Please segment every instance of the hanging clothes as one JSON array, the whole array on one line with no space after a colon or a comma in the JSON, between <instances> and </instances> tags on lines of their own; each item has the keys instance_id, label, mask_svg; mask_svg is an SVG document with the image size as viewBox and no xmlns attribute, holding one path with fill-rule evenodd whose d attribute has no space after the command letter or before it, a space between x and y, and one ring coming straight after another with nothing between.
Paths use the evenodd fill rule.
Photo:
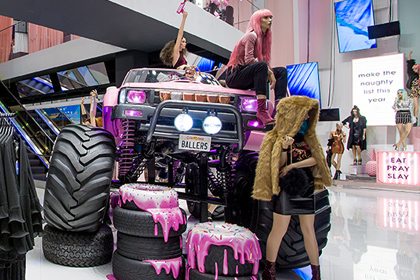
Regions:
<instances>
[{"instance_id":1,"label":"hanging clothes","mask_svg":"<svg viewBox=\"0 0 420 280\"><path fill-rule=\"evenodd\" d=\"M3 119L0 124L0 279L5 280L25 280L25 257L27 252L33 249L35 237L42 232L42 224L41 207L37 197L34 182L30 168L26 145L22 139L18 138L12 126Z\"/></svg>"}]
</instances>

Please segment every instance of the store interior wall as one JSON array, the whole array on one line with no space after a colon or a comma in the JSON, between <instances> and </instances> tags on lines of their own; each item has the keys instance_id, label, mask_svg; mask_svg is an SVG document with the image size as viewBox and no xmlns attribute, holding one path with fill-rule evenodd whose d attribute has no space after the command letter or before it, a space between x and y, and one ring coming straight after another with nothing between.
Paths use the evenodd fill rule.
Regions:
<instances>
[{"instance_id":1,"label":"store interior wall","mask_svg":"<svg viewBox=\"0 0 420 280\"><path fill-rule=\"evenodd\" d=\"M420 17L420 2L417 0L403 0L399 2L398 9L399 18L401 30L400 48L401 52L407 53L411 50L413 50L413 58L420 62Z\"/></svg>"}]
</instances>

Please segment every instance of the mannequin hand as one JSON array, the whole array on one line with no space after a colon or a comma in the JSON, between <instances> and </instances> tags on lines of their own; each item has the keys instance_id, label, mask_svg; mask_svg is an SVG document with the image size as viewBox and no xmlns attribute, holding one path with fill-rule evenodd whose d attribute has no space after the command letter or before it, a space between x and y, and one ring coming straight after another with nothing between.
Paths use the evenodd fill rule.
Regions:
<instances>
[{"instance_id":1,"label":"mannequin hand","mask_svg":"<svg viewBox=\"0 0 420 280\"><path fill-rule=\"evenodd\" d=\"M287 135L283 137L283 141L282 146L283 149L287 149L294 143L294 139L291 137Z\"/></svg>"},{"instance_id":2,"label":"mannequin hand","mask_svg":"<svg viewBox=\"0 0 420 280\"><path fill-rule=\"evenodd\" d=\"M81 104L84 104L85 97L82 97L81 100Z\"/></svg>"},{"instance_id":3,"label":"mannequin hand","mask_svg":"<svg viewBox=\"0 0 420 280\"><path fill-rule=\"evenodd\" d=\"M408 55L408 60L411 60L412 59L412 55L413 51L411 49Z\"/></svg>"},{"instance_id":4,"label":"mannequin hand","mask_svg":"<svg viewBox=\"0 0 420 280\"><path fill-rule=\"evenodd\" d=\"M268 79L270 84L270 88L274 90L276 82L276 79L273 72L270 70L268 75Z\"/></svg>"},{"instance_id":5,"label":"mannequin hand","mask_svg":"<svg viewBox=\"0 0 420 280\"><path fill-rule=\"evenodd\" d=\"M366 135L363 135L363 140L367 139L366 138Z\"/></svg>"},{"instance_id":6,"label":"mannequin hand","mask_svg":"<svg viewBox=\"0 0 420 280\"><path fill-rule=\"evenodd\" d=\"M284 166L280 173L280 175L281 177L285 176L288 172L294 168L293 164L288 165Z\"/></svg>"},{"instance_id":7,"label":"mannequin hand","mask_svg":"<svg viewBox=\"0 0 420 280\"><path fill-rule=\"evenodd\" d=\"M98 95L96 88L94 91L93 89L90 93L90 96L93 97L97 97Z\"/></svg>"}]
</instances>

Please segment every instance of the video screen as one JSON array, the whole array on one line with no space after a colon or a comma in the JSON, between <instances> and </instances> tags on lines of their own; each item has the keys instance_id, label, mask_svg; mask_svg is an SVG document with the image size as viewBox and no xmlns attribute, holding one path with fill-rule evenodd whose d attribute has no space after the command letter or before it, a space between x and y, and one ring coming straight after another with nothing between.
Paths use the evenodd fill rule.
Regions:
<instances>
[{"instance_id":1,"label":"video screen","mask_svg":"<svg viewBox=\"0 0 420 280\"><path fill-rule=\"evenodd\" d=\"M309 63L290 65L286 66L288 75L288 87L291 95L297 95L310 97L318 100L321 105L321 100L319 79L318 62L311 62Z\"/></svg>"},{"instance_id":2,"label":"video screen","mask_svg":"<svg viewBox=\"0 0 420 280\"><path fill-rule=\"evenodd\" d=\"M341 53L354 51L374 48L378 47L375 39L369 39L368 34L368 26L374 25L374 16L372 0L347 0L334 3L335 9L336 21L338 37L339 51Z\"/></svg>"}]
</instances>

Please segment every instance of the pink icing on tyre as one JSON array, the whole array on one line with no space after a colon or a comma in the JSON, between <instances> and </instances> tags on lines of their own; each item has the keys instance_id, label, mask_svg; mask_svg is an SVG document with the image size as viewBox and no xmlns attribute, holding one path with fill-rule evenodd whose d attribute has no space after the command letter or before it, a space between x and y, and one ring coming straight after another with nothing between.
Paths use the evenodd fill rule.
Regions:
<instances>
[{"instance_id":1,"label":"pink icing on tyre","mask_svg":"<svg viewBox=\"0 0 420 280\"><path fill-rule=\"evenodd\" d=\"M177 258L164 260L145 260L144 262L150 263L153 266L155 270L157 275L160 275L163 269L168 276L171 272L174 279L178 279L182 266L183 262L181 257Z\"/></svg>"},{"instance_id":2,"label":"pink icing on tyre","mask_svg":"<svg viewBox=\"0 0 420 280\"><path fill-rule=\"evenodd\" d=\"M369 176L373 177L377 176L376 175L377 162L372 160L366 163L366 172Z\"/></svg>"},{"instance_id":3,"label":"pink icing on tyre","mask_svg":"<svg viewBox=\"0 0 420 280\"><path fill-rule=\"evenodd\" d=\"M258 240L254 233L247 229L234 224L220 223L213 223L209 222L198 224L188 233L187 242L188 266L192 269L196 269L201 273L206 273L205 260L209 252L210 246L226 246L232 248L235 260L236 259L242 264L248 263L253 264L252 275L258 275L259 262L262 256ZM228 262L224 260L223 263L223 268L219 268L215 271L219 270L224 272L227 271ZM187 272L186 278L187 280L189 276ZM226 253L224 257L228 258Z\"/></svg>"},{"instance_id":4,"label":"pink icing on tyre","mask_svg":"<svg viewBox=\"0 0 420 280\"><path fill-rule=\"evenodd\" d=\"M156 237L158 234L157 222L161 224L165 242L167 242L171 228L172 230L177 231L180 225L186 223L186 219L178 205L178 197L176 191L170 188L146 184L127 184L120 187L119 191L122 204L125 204L132 201L138 209L148 212L151 214L156 225L154 231Z\"/></svg>"},{"instance_id":5,"label":"pink icing on tyre","mask_svg":"<svg viewBox=\"0 0 420 280\"><path fill-rule=\"evenodd\" d=\"M145 211L151 208L174 208L178 207L178 197L176 191L167 187L165 187L147 184L140 184L134 183L132 184L128 184L121 186L119 190L121 198L121 202L124 204L128 202L132 202L136 205L138 209Z\"/></svg>"}]
</instances>

